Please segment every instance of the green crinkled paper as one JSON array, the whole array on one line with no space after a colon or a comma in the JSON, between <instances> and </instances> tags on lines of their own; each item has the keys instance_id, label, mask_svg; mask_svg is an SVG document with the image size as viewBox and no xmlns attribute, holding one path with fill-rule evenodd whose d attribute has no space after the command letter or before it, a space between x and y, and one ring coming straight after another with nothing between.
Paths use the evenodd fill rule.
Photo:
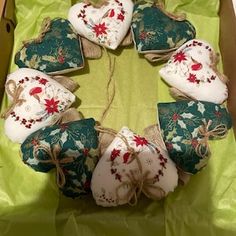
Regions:
<instances>
[{"instance_id":1,"label":"green crinkled paper","mask_svg":"<svg viewBox=\"0 0 236 236\"><path fill-rule=\"evenodd\" d=\"M236 234L236 203L235 199L236 187L236 147L232 129L226 139L211 141L210 144L212 155L207 167L197 175L193 176L187 186L179 187L164 200L157 202L142 198L136 207L125 206L112 209L105 209L96 206L91 196L76 201L63 197L56 186L55 173L48 174L35 172L22 163L19 153L20 146L11 142L5 137L3 127L4 121L0 120L0 127L0 186L0 235L9 236L57 236L69 236L131 235L140 236L147 235L186 236L205 235L210 236L225 235L230 236ZM108 115L103 125L118 130L125 125L141 135L144 128L156 122L157 111L156 106L157 102L169 102L173 101L168 92L168 86L158 77L158 71L162 65L152 65L139 55L133 47L110 52L111 56L116 58L114 77L116 84L116 92L114 100ZM105 52L100 60L90 60L86 62L86 68L69 75L81 85L76 93L81 101L79 109L86 117L93 117L99 120L106 103L106 86L108 78L108 59ZM15 40L13 56L21 46L21 41L37 36L43 19L48 16L52 17L66 17L69 7L77 1L53 0L42 1L16 0L16 14L18 23L15 32ZM217 15L219 4L218 0L207 1L203 0L196 1L184 0L166 0L165 2L169 10L176 10L186 12L188 20L195 26L198 38L208 41L219 51L218 45L219 39L219 19ZM9 102L5 95L1 105L1 111L5 110ZM17 68L12 57L10 72L14 72Z\"/></svg>"}]
</instances>

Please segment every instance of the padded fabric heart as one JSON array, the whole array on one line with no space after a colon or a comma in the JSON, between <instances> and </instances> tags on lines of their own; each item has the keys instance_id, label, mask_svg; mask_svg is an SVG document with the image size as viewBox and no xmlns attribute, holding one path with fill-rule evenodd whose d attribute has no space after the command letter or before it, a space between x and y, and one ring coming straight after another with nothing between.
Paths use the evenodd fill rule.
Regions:
<instances>
[{"instance_id":1,"label":"padded fabric heart","mask_svg":"<svg viewBox=\"0 0 236 236\"><path fill-rule=\"evenodd\" d=\"M29 68L36 69L49 74L61 74L70 72L84 67L84 61L81 46L80 40L77 36L72 26L68 20L60 18L52 19L46 18L42 25L42 31L37 39L30 40L24 44L24 46L16 53L15 58L15 63L21 68Z\"/></svg>"},{"instance_id":2,"label":"padded fabric heart","mask_svg":"<svg viewBox=\"0 0 236 236\"><path fill-rule=\"evenodd\" d=\"M195 29L193 25L187 20L179 21L173 19L166 15L162 10L157 7L156 3L152 3L144 1L142 1L135 4L134 9L132 22L132 26L133 38L137 49L139 53L163 53L177 48L189 40L193 39L195 36Z\"/></svg>"},{"instance_id":3,"label":"padded fabric heart","mask_svg":"<svg viewBox=\"0 0 236 236\"><path fill-rule=\"evenodd\" d=\"M208 143L208 139L213 139L222 138L226 136L228 129L230 129L232 125L231 117L224 106L212 103L200 101L178 101L180 102L164 103L159 103L158 106L159 121L164 141L170 157L180 169L188 173L195 174L205 166L210 156L210 152Z\"/></svg>"},{"instance_id":4,"label":"padded fabric heart","mask_svg":"<svg viewBox=\"0 0 236 236\"><path fill-rule=\"evenodd\" d=\"M13 73L8 76L5 87L6 88L6 92L12 104L4 115L5 119L5 133L12 141L22 143L26 138L28 136L35 131L45 126L54 124L65 110L68 109L75 100L75 96L68 90L45 74L41 72L32 69L22 68Z\"/></svg>"},{"instance_id":5,"label":"padded fabric heart","mask_svg":"<svg viewBox=\"0 0 236 236\"><path fill-rule=\"evenodd\" d=\"M90 183L93 171L98 160L98 134L94 128L95 124L94 118L77 121L75 121L59 125L55 125L40 129L29 136L21 146L22 157L25 164L31 166L34 170L42 172L47 172L56 166L57 172L57 182L64 195L71 197L76 197L88 193L90 190Z\"/></svg>"},{"instance_id":6,"label":"padded fabric heart","mask_svg":"<svg viewBox=\"0 0 236 236\"><path fill-rule=\"evenodd\" d=\"M191 40L180 47L170 59L166 65L158 72L164 80L170 85L179 90L188 96L192 98L197 100L201 100L211 102L219 104L223 103L228 97L228 92L227 87L224 82L222 82L223 75L219 73L216 67L216 55L213 50L213 49L208 43L201 40Z\"/></svg>"},{"instance_id":7,"label":"padded fabric heart","mask_svg":"<svg viewBox=\"0 0 236 236\"><path fill-rule=\"evenodd\" d=\"M146 139L135 134L127 128L124 127L106 150L95 169L92 178L91 187L94 198L97 204L106 207L121 205L129 203L134 205L142 191L147 197L154 199L159 199L165 196L170 192L174 190L177 185L178 179L177 170L174 163L169 158L167 153L161 150L155 145L147 141Z\"/></svg>"},{"instance_id":8,"label":"padded fabric heart","mask_svg":"<svg viewBox=\"0 0 236 236\"><path fill-rule=\"evenodd\" d=\"M132 0L109 0L107 4L100 7L102 8L96 8L89 4L83 3L79 3L71 7L69 11L68 18L71 23L79 34L84 37L98 44L106 47L112 49L116 49L120 44L126 35L129 29L132 17L133 5Z\"/></svg>"}]
</instances>

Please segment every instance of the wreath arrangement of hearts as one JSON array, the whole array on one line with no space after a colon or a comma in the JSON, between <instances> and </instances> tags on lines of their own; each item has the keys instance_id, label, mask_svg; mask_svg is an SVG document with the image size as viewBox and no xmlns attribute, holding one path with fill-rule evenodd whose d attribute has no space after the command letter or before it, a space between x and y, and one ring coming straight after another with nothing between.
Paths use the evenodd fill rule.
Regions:
<instances>
[{"instance_id":1,"label":"wreath arrangement of hearts","mask_svg":"<svg viewBox=\"0 0 236 236\"><path fill-rule=\"evenodd\" d=\"M21 143L22 161L36 171L48 172L55 168L58 187L65 196L75 198L92 192L96 204L106 207L116 206L125 204L136 205L141 194L153 200L159 200L175 190L179 182L187 183L191 175L196 174L206 166L211 154L208 140L225 138L228 131L232 126L231 117L223 103L228 96L225 76L218 71L217 66L219 58L209 43L195 38L195 27L183 16L167 12L161 2L149 1L139 1L134 4L131 0L107 0L93 1L85 0L71 7L68 14L68 19L57 18L52 20L48 17L43 21L41 30L37 38L24 41L22 48L15 54L15 63L21 68L7 76L5 87L11 106L1 115L5 120L5 134L14 142ZM149 61L168 61L159 72L164 81L170 86L170 93L177 99L176 103L157 103L158 115L156 124L144 129L144 136L138 135L125 126L118 132L110 128L106 128L92 118L85 119L72 105L76 99L73 93L77 87L77 83L62 74L83 68L85 58L100 58L102 47L114 50L119 46L129 45L133 42L138 53L144 54ZM109 110L108 106L103 114Z\"/></svg>"}]
</instances>

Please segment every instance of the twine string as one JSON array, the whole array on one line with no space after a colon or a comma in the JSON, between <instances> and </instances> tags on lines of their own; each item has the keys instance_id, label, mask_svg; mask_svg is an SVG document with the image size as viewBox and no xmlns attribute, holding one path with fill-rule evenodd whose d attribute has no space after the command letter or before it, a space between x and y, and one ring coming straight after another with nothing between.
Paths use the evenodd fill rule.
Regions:
<instances>
[{"instance_id":1,"label":"twine string","mask_svg":"<svg viewBox=\"0 0 236 236\"><path fill-rule=\"evenodd\" d=\"M23 45L26 45L33 42L37 43L41 43L46 33L50 31L51 27L51 21L50 17L48 17L43 20L40 32L37 38L24 41L23 40Z\"/></svg>"},{"instance_id":2,"label":"twine string","mask_svg":"<svg viewBox=\"0 0 236 236\"><path fill-rule=\"evenodd\" d=\"M11 97L12 95L13 100L11 104L4 113L1 114L1 118L6 119L8 118L13 111L16 106L21 106L27 100L20 98L20 97L24 89L22 86L17 86L15 82L16 81L10 80L6 83L5 87L7 92ZM11 87L11 86L13 86L12 90Z\"/></svg>"},{"instance_id":3,"label":"twine string","mask_svg":"<svg viewBox=\"0 0 236 236\"><path fill-rule=\"evenodd\" d=\"M61 148L59 144L55 144L52 148L50 148L43 144L40 144L34 148L33 153L34 158L38 160L41 163L48 164L52 164L54 165L56 169L56 173L57 185L61 188L65 185L66 181L65 175L63 170L61 166L63 164L73 163L74 159L73 157L66 157L62 159L59 159L59 154L61 150ZM41 149L42 150L46 152L50 158L51 159L45 160L43 160L39 159L38 154L38 153Z\"/></svg>"},{"instance_id":4,"label":"twine string","mask_svg":"<svg viewBox=\"0 0 236 236\"><path fill-rule=\"evenodd\" d=\"M199 126L199 131L198 131L201 136L203 136L203 137L200 141L196 147L196 151L197 155L203 158L210 155L210 149L209 144L208 142L210 138L224 138L227 134L228 130L226 125L224 124L220 124L215 127L211 130L210 129L211 123L212 125L212 120L210 120L207 122L205 121L203 125L200 128Z\"/></svg>"}]
</instances>

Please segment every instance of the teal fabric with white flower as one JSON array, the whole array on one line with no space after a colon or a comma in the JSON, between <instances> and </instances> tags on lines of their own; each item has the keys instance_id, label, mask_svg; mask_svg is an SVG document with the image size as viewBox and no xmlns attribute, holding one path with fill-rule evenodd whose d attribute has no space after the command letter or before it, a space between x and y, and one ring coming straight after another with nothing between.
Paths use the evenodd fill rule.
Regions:
<instances>
[{"instance_id":1,"label":"teal fabric with white flower","mask_svg":"<svg viewBox=\"0 0 236 236\"><path fill-rule=\"evenodd\" d=\"M76 197L85 194L89 192L92 173L98 160L98 134L94 127L95 125L95 120L91 118L78 121L75 121L59 125L55 125L40 129L29 136L21 146L22 157L24 163L32 167L34 170L42 172L47 172L55 167L63 172L62 174L65 178L65 182L63 186L59 186L64 194L71 197Z\"/></svg>"},{"instance_id":2,"label":"teal fabric with white flower","mask_svg":"<svg viewBox=\"0 0 236 236\"><path fill-rule=\"evenodd\" d=\"M84 67L84 60L80 40L74 30L72 26L68 20L60 18L58 18L51 20L49 18L45 18L42 24L42 28L38 38L34 39L24 42L24 46L16 53L15 58L15 63L21 68L30 68L42 71L42 72L54 74L60 74L65 73L79 69Z\"/></svg>"},{"instance_id":3,"label":"teal fabric with white flower","mask_svg":"<svg viewBox=\"0 0 236 236\"><path fill-rule=\"evenodd\" d=\"M170 50L180 46L189 40L194 38L196 33L194 26L190 22L186 20L180 21L175 20L171 18L162 11L155 3L151 2L142 1L135 4L133 13L132 26L132 30L136 48L138 52L143 53L151 51L152 52L164 50Z\"/></svg>"},{"instance_id":4,"label":"teal fabric with white flower","mask_svg":"<svg viewBox=\"0 0 236 236\"><path fill-rule=\"evenodd\" d=\"M231 118L227 110L224 106L208 102L198 101L178 101L180 102L164 103L159 103L158 106L159 121L162 135L170 157L176 164L179 168L188 173L195 174L205 166L210 156L210 151L207 143L208 139L224 138L227 133L227 130L232 127L232 123Z\"/></svg>"}]
</instances>

